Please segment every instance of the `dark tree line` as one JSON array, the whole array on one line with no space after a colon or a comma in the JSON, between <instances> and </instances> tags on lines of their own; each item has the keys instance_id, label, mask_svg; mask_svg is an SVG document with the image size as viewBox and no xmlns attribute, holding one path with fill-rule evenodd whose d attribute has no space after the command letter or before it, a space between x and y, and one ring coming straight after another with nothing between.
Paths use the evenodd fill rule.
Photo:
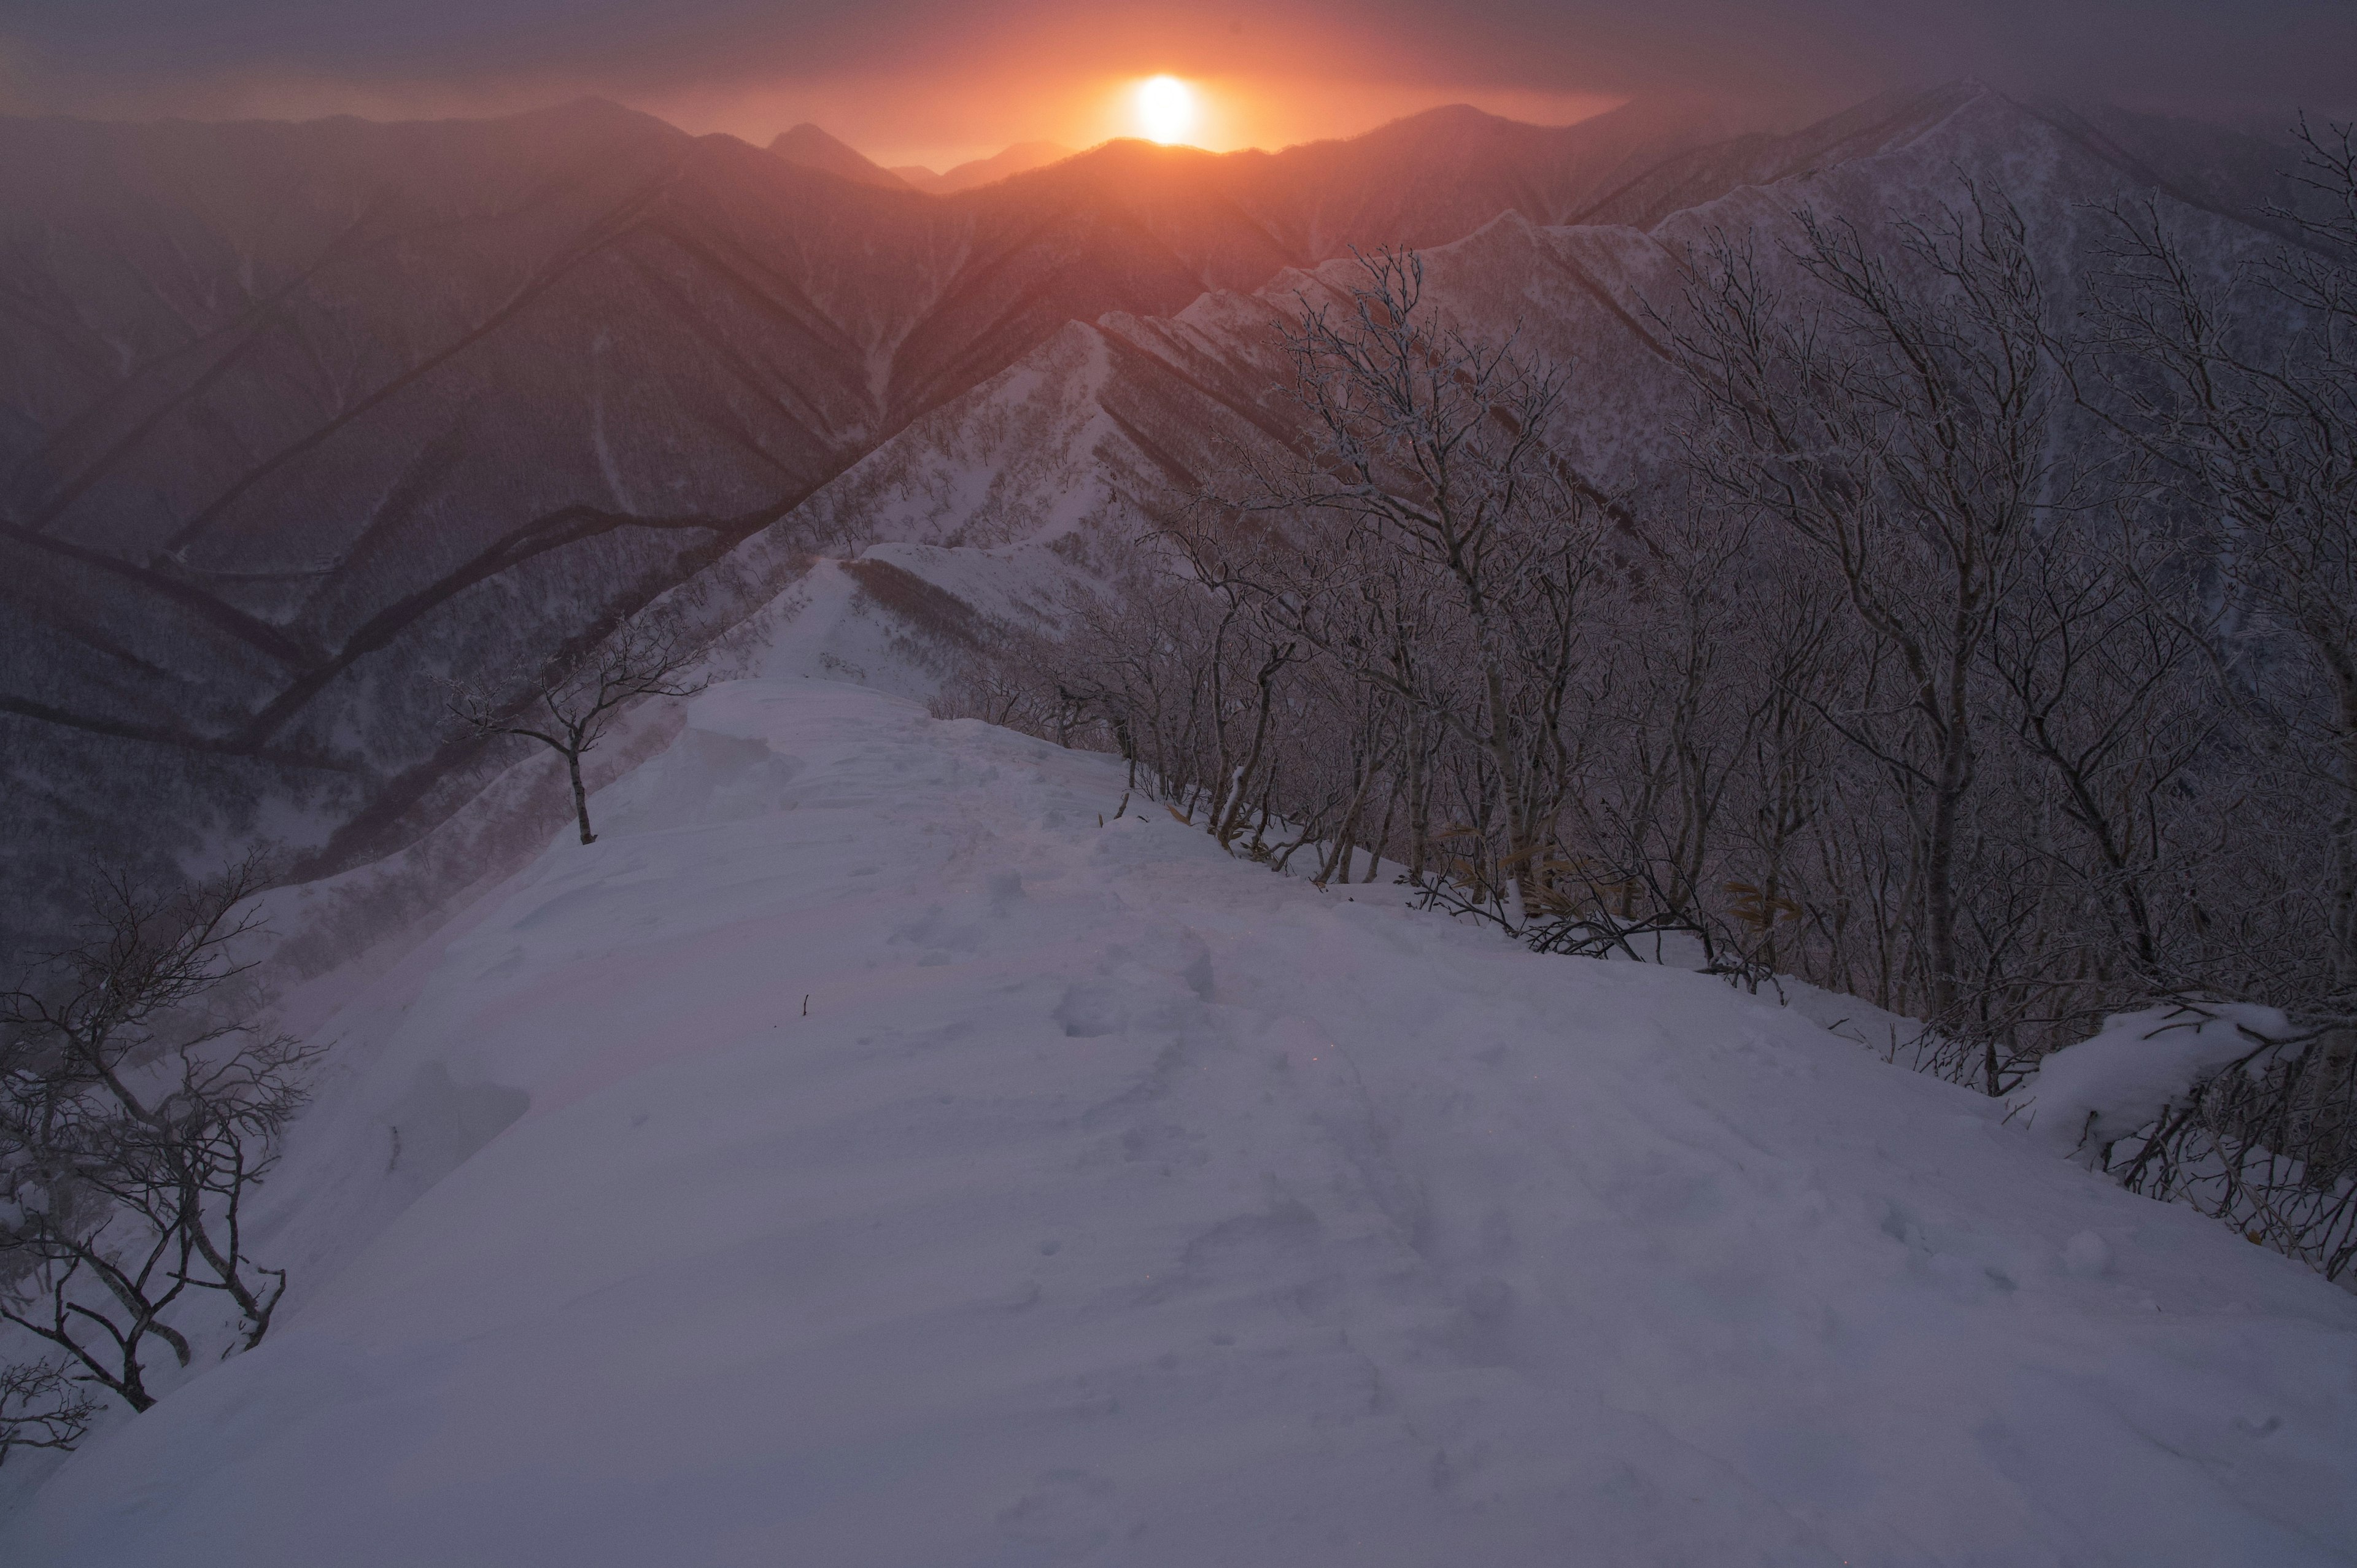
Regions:
<instances>
[{"instance_id":1,"label":"dark tree line","mask_svg":"<svg viewBox=\"0 0 2357 1568\"><path fill-rule=\"evenodd\" d=\"M1652 302L1687 391L1674 466L1609 495L1548 439L1576 412L1568 371L1453 323L1425 296L1422 263L1406 252L1369 257L1347 300L1304 306L1284 335L1298 439L1289 451L1241 455L1193 508L1157 525L1126 579L1074 603L1067 637L1027 641L945 695L950 706L1126 756L1138 780L1234 851L1329 883L1399 880L1422 902L1497 922L1543 951L1671 951L1754 986L1793 975L1923 1022L1891 1052L1994 1096L2013 1092L2044 1055L2153 1000L2266 1003L2291 1022L2135 1139L2090 1153L2146 1190L2190 1199L2336 1274L2357 1254L2357 155L2342 132L2309 134L2298 242L2225 274L2199 266L2159 203L2115 207L2064 304L2006 193L1961 182L1945 201L1862 229L1801 211L1781 238L1717 234L1684 254L1674 295Z\"/></svg>"}]
</instances>

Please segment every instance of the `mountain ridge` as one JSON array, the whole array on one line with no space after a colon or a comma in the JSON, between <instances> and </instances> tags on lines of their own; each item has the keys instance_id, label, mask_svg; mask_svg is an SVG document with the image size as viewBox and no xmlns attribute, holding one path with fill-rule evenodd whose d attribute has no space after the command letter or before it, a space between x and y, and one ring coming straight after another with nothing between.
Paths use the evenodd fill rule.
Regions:
<instances>
[{"instance_id":1,"label":"mountain ridge","mask_svg":"<svg viewBox=\"0 0 2357 1568\"><path fill-rule=\"evenodd\" d=\"M1573 221L1647 225L1750 181L1792 179L1958 105L1950 91L1854 109L1783 137L1642 101L1561 129L1444 108L1348 141L1232 156L1122 141L977 188L921 201L591 99L501 121L148 126L0 120L0 207L13 307L0 321L0 555L11 567L0 724L11 748L20 875L53 886L98 842L127 843L152 866L256 833L265 818L303 854L392 797L415 794L473 754L439 732L429 677L450 669L527 669L779 527L898 435L1082 321L1177 318L1207 295L1246 293L1364 244L1445 245L1511 211L1542 229ZM2214 138L2185 151L2153 133L2147 163L2224 190L2252 159ZM133 778L170 798L161 813L133 803ZM2113 114L2107 135L2133 144L2140 121Z\"/></svg>"},{"instance_id":2,"label":"mountain ridge","mask_svg":"<svg viewBox=\"0 0 2357 1568\"><path fill-rule=\"evenodd\" d=\"M966 161L940 173L921 166L894 166L890 171L914 188L934 195L952 194L1077 156L1077 150L1053 142L1035 140L1016 143L987 157Z\"/></svg>"},{"instance_id":3,"label":"mountain ridge","mask_svg":"<svg viewBox=\"0 0 2357 1568\"><path fill-rule=\"evenodd\" d=\"M542 1562L612 1568L657 1563L1351 1564L1997 1563L2327 1568L2356 1528L2357 1403L2330 1380L2357 1334L2348 1294L2181 1206L2152 1204L2057 1157L1992 1101L1895 1067L1818 1024L1855 1015L1850 999L1760 996L1669 965L1546 956L1371 886L1321 888L1244 862L1129 791L1123 764L843 684L772 645L777 666L679 703L668 736L597 790L598 844L544 837L397 962L321 979L309 1001L338 1064L251 1210L249 1233L292 1283L265 1341L188 1374L156 1369L160 1402L62 1457L31 1454L8 1536L54 1568L400 1568Z\"/></svg>"},{"instance_id":4,"label":"mountain ridge","mask_svg":"<svg viewBox=\"0 0 2357 1568\"><path fill-rule=\"evenodd\" d=\"M768 146L769 153L785 161L831 174L856 183L896 191L916 188L897 173L881 166L813 124L803 123L778 134Z\"/></svg>"}]
</instances>

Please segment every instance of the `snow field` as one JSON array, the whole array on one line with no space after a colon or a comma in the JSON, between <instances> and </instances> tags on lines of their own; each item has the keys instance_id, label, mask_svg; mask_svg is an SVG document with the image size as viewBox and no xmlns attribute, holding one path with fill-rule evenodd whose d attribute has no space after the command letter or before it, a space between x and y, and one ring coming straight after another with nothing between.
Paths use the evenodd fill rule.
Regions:
<instances>
[{"instance_id":1,"label":"snow field","mask_svg":"<svg viewBox=\"0 0 2357 1568\"><path fill-rule=\"evenodd\" d=\"M2055 1157L1988 1101L1882 1064L1790 1011L1668 968L1537 957L1365 888L1323 893L1232 860L1151 803L1113 822L1120 767L850 686L778 678L714 687L669 748L596 796L598 844L557 843L342 1011L345 1060L272 1186L289 1206L259 1252L296 1262L298 1295L264 1348L208 1372L72 1458L13 1523L20 1561L70 1564L2300 1564L2357 1562L2357 1301L2191 1213L2130 1197Z\"/></svg>"}]
</instances>

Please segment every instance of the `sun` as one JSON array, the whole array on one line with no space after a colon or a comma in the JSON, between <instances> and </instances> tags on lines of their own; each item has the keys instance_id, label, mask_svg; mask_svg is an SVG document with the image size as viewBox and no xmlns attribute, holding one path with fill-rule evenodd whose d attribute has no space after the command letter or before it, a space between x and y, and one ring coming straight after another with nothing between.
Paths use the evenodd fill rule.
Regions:
<instances>
[{"instance_id":1,"label":"sun","mask_svg":"<svg viewBox=\"0 0 2357 1568\"><path fill-rule=\"evenodd\" d=\"M1142 81L1136 91L1136 112L1140 126L1146 136L1157 143L1170 144L1182 141L1194 127L1197 115L1193 91L1187 82L1168 75L1158 75Z\"/></svg>"}]
</instances>

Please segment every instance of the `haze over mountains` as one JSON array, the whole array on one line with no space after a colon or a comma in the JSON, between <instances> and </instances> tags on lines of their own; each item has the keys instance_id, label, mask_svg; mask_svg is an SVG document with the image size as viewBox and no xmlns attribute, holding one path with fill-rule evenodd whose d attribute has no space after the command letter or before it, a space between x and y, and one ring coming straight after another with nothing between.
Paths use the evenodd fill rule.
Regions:
<instances>
[{"instance_id":1,"label":"haze over mountains","mask_svg":"<svg viewBox=\"0 0 2357 1568\"><path fill-rule=\"evenodd\" d=\"M1032 141L1015 144L990 156L960 164L941 174L922 166L881 166L813 124L802 124L779 134L770 145L770 152L786 161L878 188L913 190L931 195L949 195L985 185L1072 156L1072 149L1052 142Z\"/></svg>"},{"instance_id":2,"label":"haze over mountains","mask_svg":"<svg viewBox=\"0 0 2357 1568\"><path fill-rule=\"evenodd\" d=\"M1073 156L1075 150L1051 141L1027 141L1012 145L995 155L956 165L939 175L921 166L894 166L890 171L915 188L940 196L974 188Z\"/></svg>"},{"instance_id":3,"label":"haze over mountains","mask_svg":"<svg viewBox=\"0 0 2357 1568\"><path fill-rule=\"evenodd\" d=\"M954 592L985 568L955 551L1032 549L1040 582L1188 490L1222 439L1281 439L1266 334L1310 271L1367 246L1434 248L1437 286L1472 321L1529 320L1545 346L1577 361L1572 450L1624 474L1657 425L1668 378L1642 313L1665 282L1666 243L1813 201L1870 222L1969 170L2016 188L2066 274L2083 237L2080 202L2150 190L2201 220L2222 254L2262 238L2282 156L2264 140L2097 108L2025 104L1967 84L1874 101L1800 130L1762 129L1726 109L1647 102L1558 130L1440 109L1351 140L1228 156L1126 141L936 197L808 126L766 151L593 101L496 121L123 125L43 119L0 124L0 550L8 608L1 707L12 886L52 887L91 852L193 869L258 836L335 866L396 844L449 804L481 757L447 734L436 676L525 671L665 591L691 584L713 625L750 615L794 585L813 557L892 539L946 549L935 575Z\"/></svg>"},{"instance_id":4,"label":"haze over mountains","mask_svg":"<svg viewBox=\"0 0 2357 1568\"><path fill-rule=\"evenodd\" d=\"M831 174L853 182L886 189L909 189L920 188L902 177L899 171L884 169L815 124L804 123L779 134L769 145L772 155L795 165Z\"/></svg>"}]
</instances>

